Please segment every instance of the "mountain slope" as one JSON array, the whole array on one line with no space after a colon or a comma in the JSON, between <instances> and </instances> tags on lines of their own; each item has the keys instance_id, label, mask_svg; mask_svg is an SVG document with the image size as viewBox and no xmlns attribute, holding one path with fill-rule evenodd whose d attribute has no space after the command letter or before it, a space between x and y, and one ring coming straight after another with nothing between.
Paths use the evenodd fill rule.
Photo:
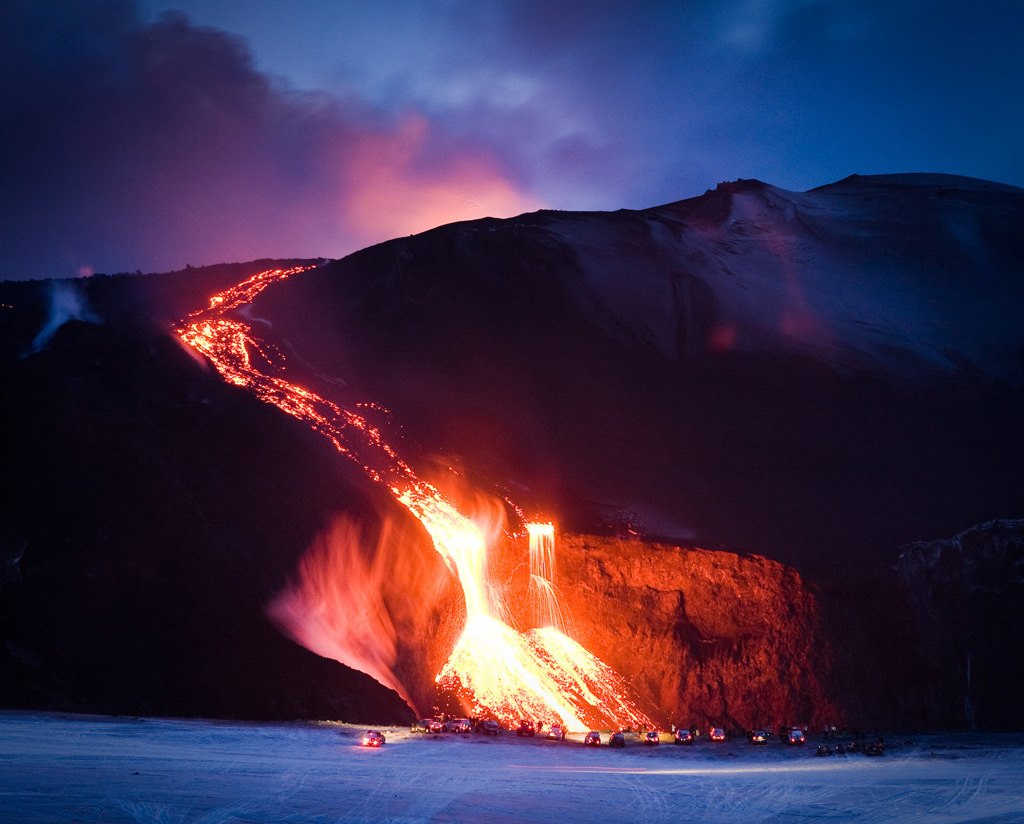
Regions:
<instances>
[{"instance_id":1,"label":"mountain slope","mask_svg":"<svg viewBox=\"0 0 1024 824\"><path fill-rule=\"evenodd\" d=\"M1024 380L1024 191L960 177L856 177L806 193L791 193L752 180L726 184L698 198L640 212L535 214L452 225L379 245L267 290L252 310L320 370L345 380L391 408L412 439L461 462L480 479L515 488L577 529L590 532L619 509L634 510L649 532L747 548L814 568L855 567L865 558L877 560L923 534L947 534L1018 507L1024 485L1024 441L1020 426Z\"/></svg>"}]
</instances>

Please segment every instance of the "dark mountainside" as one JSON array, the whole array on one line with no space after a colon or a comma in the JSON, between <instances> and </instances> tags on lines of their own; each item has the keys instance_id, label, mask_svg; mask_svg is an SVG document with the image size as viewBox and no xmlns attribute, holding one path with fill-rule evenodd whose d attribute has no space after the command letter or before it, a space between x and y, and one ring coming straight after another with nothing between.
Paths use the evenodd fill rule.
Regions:
<instances>
[{"instance_id":1,"label":"dark mountainside","mask_svg":"<svg viewBox=\"0 0 1024 824\"><path fill-rule=\"evenodd\" d=\"M187 353L168 333L167 311L202 306L210 294L271 265L259 262L148 278L99 276L73 285L82 288L100 325L72 320L61 327L43 351L21 358L42 325L51 284L5 283L3 392L4 426L2 505L0 512L0 627L0 704L127 714L260 718L326 717L368 721L407 718L410 711L396 695L364 675L296 647L267 622L263 611L332 511L351 510L373 525L381 493L366 486L358 471L278 412L230 386Z\"/></svg>"},{"instance_id":2,"label":"dark mountainside","mask_svg":"<svg viewBox=\"0 0 1024 824\"><path fill-rule=\"evenodd\" d=\"M474 478L509 487L518 501L552 513L565 528L592 533L622 509L633 511L648 534L758 552L817 573L840 574L892 558L898 545L927 536L944 536L997 515L1018 514L1024 482L1024 234L1024 191L960 178L861 178L798 195L751 181L723 185L702 197L643 212L579 214L549 212L453 225L375 246L266 292L253 309L322 370L343 378L392 410L413 440L464 464Z\"/></svg>"},{"instance_id":3,"label":"dark mountainside","mask_svg":"<svg viewBox=\"0 0 1024 824\"><path fill-rule=\"evenodd\" d=\"M1024 454L1024 190L960 178L909 175L850 179L803 194L744 180L656 210L585 214L549 212L456 224L376 246L277 284L258 297L248 315L268 322L293 359L290 374L325 395L376 401L391 409L396 447L422 471L454 464L479 488L501 490L530 512L548 514L566 533L557 566L581 639L623 672L664 723L846 723L857 726L1024 728L1024 714L1010 694L1023 669L1017 629L1024 539L1020 522L995 522L938 545L959 551L899 547L1023 513ZM298 423L224 382L169 335L172 322L271 261L159 275L98 277L69 283L0 283L4 458L0 504L0 705L130 713L394 721L410 717L400 698L363 675L306 651L280 635L263 613L310 545L344 513L372 536L396 523L417 555L384 583L390 602L408 601L396 668L420 709L430 711L432 677L459 627L438 622L459 612L457 587L408 594L419 574L442 580L445 569L420 527L360 471ZM42 351L26 355L47 320L50 295L79 297ZM660 544L632 541L631 528Z\"/></svg>"}]
</instances>

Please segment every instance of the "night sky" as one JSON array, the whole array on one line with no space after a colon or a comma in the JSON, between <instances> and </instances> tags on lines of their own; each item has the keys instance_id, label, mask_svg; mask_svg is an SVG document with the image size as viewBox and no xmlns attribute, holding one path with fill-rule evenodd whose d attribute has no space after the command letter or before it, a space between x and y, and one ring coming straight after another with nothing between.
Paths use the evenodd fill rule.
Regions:
<instances>
[{"instance_id":1,"label":"night sky","mask_svg":"<svg viewBox=\"0 0 1024 824\"><path fill-rule=\"evenodd\" d=\"M644 208L701 194L721 181L751 177L801 192L855 173L947 172L1024 186L1024 4L983 0L694 0L690 2L511 0L0 0L0 209L0 278L70 277L98 272L157 271L266 257L339 257L372 243L457 220L535 210Z\"/></svg>"}]
</instances>

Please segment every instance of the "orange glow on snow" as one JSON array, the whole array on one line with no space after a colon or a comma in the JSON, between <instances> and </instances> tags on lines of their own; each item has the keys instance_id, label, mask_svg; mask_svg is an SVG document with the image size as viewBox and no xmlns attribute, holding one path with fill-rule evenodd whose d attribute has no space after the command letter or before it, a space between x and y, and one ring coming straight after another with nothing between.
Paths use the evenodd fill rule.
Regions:
<instances>
[{"instance_id":1,"label":"orange glow on snow","mask_svg":"<svg viewBox=\"0 0 1024 824\"><path fill-rule=\"evenodd\" d=\"M554 573L554 525L527 524L531 546L531 578L546 584L551 600L538 627L521 634L502 620L504 610L487 576L487 551L499 525L470 518L432 484L418 478L367 419L283 378L287 360L275 346L258 338L248 323L226 315L244 306L270 284L305 270L298 268L263 272L211 299L209 309L196 312L177 331L183 342L210 360L227 382L247 388L262 400L309 424L340 452L359 462L373 480L383 483L403 506L419 520L463 589L467 623L448 660L435 680L439 688L455 694L477 715L490 715L510 724L522 718L561 723L574 732L596 727L649 726L648 718L628 699L624 679L553 625L561 624L552 584ZM361 669L406 696L389 668L394 659L394 631L383 607L365 587L374 583L355 550L349 568L339 567L320 551L303 560L298 587L286 592L271 605L271 613L291 636L311 650ZM364 584L356 590L331 576L348 573Z\"/></svg>"},{"instance_id":2,"label":"orange glow on snow","mask_svg":"<svg viewBox=\"0 0 1024 824\"><path fill-rule=\"evenodd\" d=\"M708 347L711 351L718 352L725 352L731 350L736 346L737 336L737 329L735 325L731 324L719 324L712 329L708 336Z\"/></svg>"}]
</instances>

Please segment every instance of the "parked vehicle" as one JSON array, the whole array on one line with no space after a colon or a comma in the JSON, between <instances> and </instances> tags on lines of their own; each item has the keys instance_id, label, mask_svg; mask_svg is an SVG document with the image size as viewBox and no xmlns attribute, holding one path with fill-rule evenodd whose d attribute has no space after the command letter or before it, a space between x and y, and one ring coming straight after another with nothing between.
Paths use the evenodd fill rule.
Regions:
<instances>
[{"instance_id":1,"label":"parked vehicle","mask_svg":"<svg viewBox=\"0 0 1024 824\"><path fill-rule=\"evenodd\" d=\"M498 722L493 719L488 719L483 722L481 728L483 734L490 735L498 735L500 728Z\"/></svg>"},{"instance_id":2,"label":"parked vehicle","mask_svg":"<svg viewBox=\"0 0 1024 824\"><path fill-rule=\"evenodd\" d=\"M658 731L652 730L645 733L643 741L645 745L656 746L660 744L660 735Z\"/></svg>"},{"instance_id":3,"label":"parked vehicle","mask_svg":"<svg viewBox=\"0 0 1024 824\"><path fill-rule=\"evenodd\" d=\"M726 735L723 728L714 727L710 729L709 734L710 740L714 742L724 742L726 739Z\"/></svg>"},{"instance_id":4,"label":"parked vehicle","mask_svg":"<svg viewBox=\"0 0 1024 824\"><path fill-rule=\"evenodd\" d=\"M768 740L768 737L766 732L762 730L756 730L749 733L750 744L767 744Z\"/></svg>"},{"instance_id":5,"label":"parked vehicle","mask_svg":"<svg viewBox=\"0 0 1024 824\"><path fill-rule=\"evenodd\" d=\"M785 740L787 745L804 745L806 742L806 738L802 730L798 728L791 728L786 734L786 738Z\"/></svg>"},{"instance_id":6,"label":"parked vehicle","mask_svg":"<svg viewBox=\"0 0 1024 824\"><path fill-rule=\"evenodd\" d=\"M564 741L566 734L563 726L555 724L550 727L546 737L549 740L559 740Z\"/></svg>"},{"instance_id":7,"label":"parked vehicle","mask_svg":"<svg viewBox=\"0 0 1024 824\"><path fill-rule=\"evenodd\" d=\"M369 730L364 736L362 740L362 746L367 747L379 747L385 745L385 738L384 734L376 730Z\"/></svg>"},{"instance_id":8,"label":"parked vehicle","mask_svg":"<svg viewBox=\"0 0 1024 824\"><path fill-rule=\"evenodd\" d=\"M420 719L413 723L412 728L412 732L434 733L441 733L444 729L444 725L436 719L429 718L427 719Z\"/></svg>"},{"instance_id":9,"label":"parked vehicle","mask_svg":"<svg viewBox=\"0 0 1024 824\"><path fill-rule=\"evenodd\" d=\"M472 725L469 719L463 718L457 718L446 721L444 726L446 731L460 733L470 733L472 730Z\"/></svg>"},{"instance_id":10,"label":"parked vehicle","mask_svg":"<svg viewBox=\"0 0 1024 824\"><path fill-rule=\"evenodd\" d=\"M622 732L614 732L610 737L608 747L612 747L625 748L625 738Z\"/></svg>"},{"instance_id":11,"label":"parked vehicle","mask_svg":"<svg viewBox=\"0 0 1024 824\"><path fill-rule=\"evenodd\" d=\"M584 738L584 744L587 746L600 746L601 742L600 735L597 731L589 731Z\"/></svg>"},{"instance_id":12,"label":"parked vehicle","mask_svg":"<svg viewBox=\"0 0 1024 824\"><path fill-rule=\"evenodd\" d=\"M688 744L692 745L694 742L694 735L689 729L681 728L675 731L673 740L675 744Z\"/></svg>"},{"instance_id":13,"label":"parked vehicle","mask_svg":"<svg viewBox=\"0 0 1024 824\"><path fill-rule=\"evenodd\" d=\"M531 720L522 720L519 725L516 731L517 736L523 736L534 737L536 733L534 722Z\"/></svg>"}]
</instances>

